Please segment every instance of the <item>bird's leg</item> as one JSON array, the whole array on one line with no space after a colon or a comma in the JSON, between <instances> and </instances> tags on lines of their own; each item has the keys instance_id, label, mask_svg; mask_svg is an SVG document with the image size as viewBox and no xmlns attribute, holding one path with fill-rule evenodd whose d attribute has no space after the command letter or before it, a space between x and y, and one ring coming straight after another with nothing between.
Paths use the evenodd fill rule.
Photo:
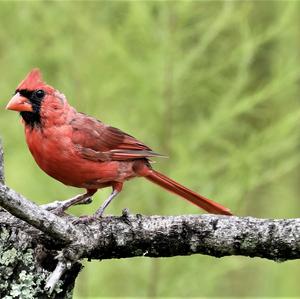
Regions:
<instances>
[{"instance_id":1,"label":"bird's leg","mask_svg":"<svg viewBox=\"0 0 300 299\"><path fill-rule=\"evenodd\" d=\"M92 202L91 196L98 190L91 189L93 190L88 189L86 193L78 195L74 197L67 200L61 201L56 201L56 202L44 205L42 205L43 208L47 210L51 210L56 214L63 214L63 212L73 205L84 204L88 204Z\"/></svg>"},{"instance_id":2,"label":"bird's leg","mask_svg":"<svg viewBox=\"0 0 300 299\"><path fill-rule=\"evenodd\" d=\"M105 209L118 194L119 192L117 190L113 190L113 191L109 197L105 200L99 209L95 212L95 216L100 217L102 217L103 214Z\"/></svg>"},{"instance_id":3,"label":"bird's leg","mask_svg":"<svg viewBox=\"0 0 300 299\"><path fill-rule=\"evenodd\" d=\"M95 216L98 218L102 217L103 213L106 208L117 195L121 192L123 185L124 184L119 182L112 185L113 191L109 197L105 200L101 206L96 212L94 215Z\"/></svg>"},{"instance_id":4,"label":"bird's leg","mask_svg":"<svg viewBox=\"0 0 300 299\"><path fill-rule=\"evenodd\" d=\"M90 216L83 216L76 220L75 220L74 224L81 223L88 223L100 218L101 218L106 208L117 195L121 192L123 185L123 183L117 182L112 185L113 190L109 197L105 200L98 210L96 211L94 215Z\"/></svg>"}]
</instances>

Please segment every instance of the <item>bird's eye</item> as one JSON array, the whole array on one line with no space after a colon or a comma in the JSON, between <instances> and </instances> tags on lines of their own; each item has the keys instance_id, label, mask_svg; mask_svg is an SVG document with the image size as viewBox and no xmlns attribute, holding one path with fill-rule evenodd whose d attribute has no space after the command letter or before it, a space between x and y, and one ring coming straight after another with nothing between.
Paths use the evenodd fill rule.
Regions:
<instances>
[{"instance_id":1,"label":"bird's eye","mask_svg":"<svg viewBox=\"0 0 300 299\"><path fill-rule=\"evenodd\" d=\"M35 96L40 99L41 99L45 96L45 92L42 90L36 90L35 92Z\"/></svg>"}]
</instances>

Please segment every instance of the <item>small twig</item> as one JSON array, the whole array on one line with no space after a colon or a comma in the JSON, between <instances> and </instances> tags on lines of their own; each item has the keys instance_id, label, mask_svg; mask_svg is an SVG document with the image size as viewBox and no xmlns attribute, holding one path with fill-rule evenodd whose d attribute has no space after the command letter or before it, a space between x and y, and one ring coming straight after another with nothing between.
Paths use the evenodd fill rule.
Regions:
<instances>
[{"instance_id":1,"label":"small twig","mask_svg":"<svg viewBox=\"0 0 300 299\"><path fill-rule=\"evenodd\" d=\"M86 250L87 244L83 243L78 243L74 242L67 247L62 250L56 258L58 262L55 269L48 278L47 281L45 288L50 294L52 293L55 287L58 283L64 273L69 269L79 260L80 260L85 250Z\"/></svg>"},{"instance_id":2,"label":"small twig","mask_svg":"<svg viewBox=\"0 0 300 299\"><path fill-rule=\"evenodd\" d=\"M45 286L45 290L49 292L49 294L51 294L62 276L65 272L67 270L68 266L66 261L62 259L63 260L59 260L55 269L48 278Z\"/></svg>"}]
</instances>

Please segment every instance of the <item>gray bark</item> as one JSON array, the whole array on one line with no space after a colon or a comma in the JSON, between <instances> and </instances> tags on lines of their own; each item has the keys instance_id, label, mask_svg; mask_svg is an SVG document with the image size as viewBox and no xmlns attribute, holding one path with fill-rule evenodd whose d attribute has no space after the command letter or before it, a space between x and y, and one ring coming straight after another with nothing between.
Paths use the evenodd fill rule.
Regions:
<instances>
[{"instance_id":1,"label":"gray bark","mask_svg":"<svg viewBox=\"0 0 300 299\"><path fill-rule=\"evenodd\" d=\"M153 257L169 257L179 255L204 254L216 257L235 255L266 258L276 261L282 261L300 258L300 219L285 219L279 220L213 215L155 216L129 215L125 211L121 217L109 216L89 224L73 224L74 217L69 216L59 217L28 200L3 184L0 184L0 204L5 210L0 210L0 298L71 298L75 280L81 268L80 260L84 258L95 259L125 258L138 256ZM3 173L2 148L0 148L0 178L4 178Z\"/></svg>"},{"instance_id":2,"label":"gray bark","mask_svg":"<svg viewBox=\"0 0 300 299\"><path fill-rule=\"evenodd\" d=\"M0 227L0 298L6 299L15 298L27 299L38 298L57 298L55 299L71 298L74 286L75 280L81 268L81 263L74 263L71 268L62 276L60 281L56 284L52 294L45 290L45 284L48 278L55 269L57 261L56 258L58 246L54 243L49 242L46 247L45 242L37 242L38 238L35 234L39 234L37 230L33 231L28 225L7 213L2 211L0 215L1 222Z\"/></svg>"},{"instance_id":3,"label":"gray bark","mask_svg":"<svg viewBox=\"0 0 300 299\"><path fill-rule=\"evenodd\" d=\"M21 230L47 249L64 250L70 260L74 259L80 250L80 258L97 259L127 258L139 256L152 257L169 257L181 255L203 254L219 258L225 256L238 255L250 257L259 257L281 262L300 258L300 219L284 219L280 220L266 219L259 219L251 217L242 217L211 215L156 216L128 215L104 217L101 221L96 221L88 225L84 224L75 225L83 234L82 239L66 244L36 229L17 218L11 216L3 211L0 215L1 221L7 227L12 227ZM65 219L71 221L77 218L69 216Z\"/></svg>"}]
</instances>

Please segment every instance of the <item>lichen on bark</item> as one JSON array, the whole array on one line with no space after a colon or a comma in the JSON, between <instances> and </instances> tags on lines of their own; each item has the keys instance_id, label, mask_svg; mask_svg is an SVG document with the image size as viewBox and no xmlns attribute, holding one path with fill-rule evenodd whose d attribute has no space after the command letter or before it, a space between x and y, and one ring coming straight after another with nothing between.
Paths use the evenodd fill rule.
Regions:
<instances>
[{"instance_id":1,"label":"lichen on bark","mask_svg":"<svg viewBox=\"0 0 300 299\"><path fill-rule=\"evenodd\" d=\"M56 264L54 257L54 253L42 249L40 244L37 244L35 240L29 235L18 228L11 227L1 224L0 227L0 298L7 299L20 298L24 299L45 298L71 298L74 284L74 281L66 287L61 280L57 285L50 297L44 290L45 283L51 272L54 268Z\"/></svg>"}]
</instances>

